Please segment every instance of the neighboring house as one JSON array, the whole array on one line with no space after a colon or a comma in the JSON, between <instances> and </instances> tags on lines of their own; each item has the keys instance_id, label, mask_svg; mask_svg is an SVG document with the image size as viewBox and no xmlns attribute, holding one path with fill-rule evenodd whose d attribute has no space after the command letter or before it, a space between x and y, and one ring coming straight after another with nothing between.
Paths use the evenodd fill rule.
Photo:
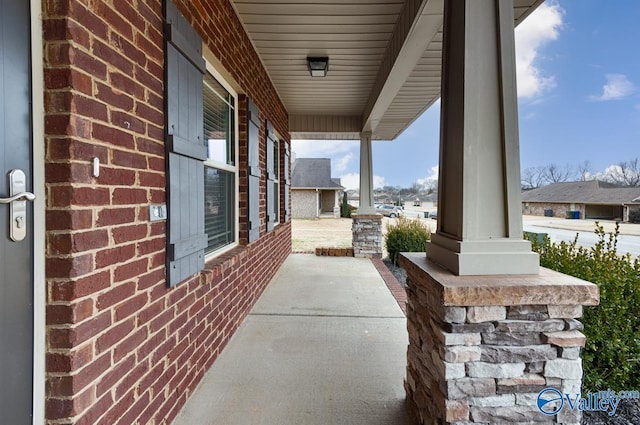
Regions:
<instances>
[{"instance_id":1,"label":"neighboring house","mask_svg":"<svg viewBox=\"0 0 640 425\"><path fill-rule=\"evenodd\" d=\"M531 190L522 192L523 214L544 216L567 217L567 212L577 212L576 218L618 220L629 221L629 212L640 209L640 187L621 187L613 184L600 181L572 182L557 183Z\"/></svg>"},{"instance_id":2,"label":"neighboring house","mask_svg":"<svg viewBox=\"0 0 640 425\"><path fill-rule=\"evenodd\" d=\"M296 158L292 165L291 192L292 214L293 218L315 218L327 213L339 218L340 210L341 195L344 188L340 183L340 179L331 178L331 160L327 158Z\"/></svg>"}]
</instances>

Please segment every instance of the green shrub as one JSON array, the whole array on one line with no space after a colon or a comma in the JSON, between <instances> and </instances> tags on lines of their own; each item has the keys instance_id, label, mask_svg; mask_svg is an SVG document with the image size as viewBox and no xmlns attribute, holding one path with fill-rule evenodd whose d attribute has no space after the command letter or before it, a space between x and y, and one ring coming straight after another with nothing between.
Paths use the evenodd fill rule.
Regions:
<instances>
[{"instance_id":1,"label":"green shrub","mask_svg":"<svg viewBox=\"0 0 640 425\"><path fill-rule=\"evenodd\" d=\"M585 307L582 320L587 341L583 354L584 379L583 383L585 391L595 391L605 389L637 389L640 384L640 258L632 259L630 255L618 255L616 247L619 234L618 225L614 233L606 234L602 226L596 223L596 231L599 240L593 248L578 247L577 238L572 242L551 243L547 237L542 243L533 239L532 244L535 251L539 252L542 266L595 283L600 288L600 305L593 307Z\"/></svg>"},{"instance_id":2,"label":"green shrub","mask_svg":"<svg viewBox=\"0 0 640 425\"><path fill-rule=\"evenodd\" d=\"M640 223L640 209L636 210L631 210L629 213L629 221L632 223Z\"/></svg>"},{"instance_id":3,"label":"green shrub","mask_svg":"<svg viewBox=\"0 0 640 425\"><path fill-rule=\"evenodd\" d=\"M392 262L397 265L398 257L400 252L424 252L426 243L430 238L430 230L418 219L409 219L405 217L399 217L395 224L388 224L387 231L384 240L387 251Z\"/></svg>"},{"instance_id":4,"label":"green shrub","mask_svg":"<svg viewBox=\"0 0 640 425\"><path fill-rule=\"evenodd\" d=\"M351 218L352 214L353 211L357 210L357 208L349 204L348 203L347 198L347 194L348 193L344 192L343 197L340 208L340 217L345 218Z\"/></svg>"}]
</instances>

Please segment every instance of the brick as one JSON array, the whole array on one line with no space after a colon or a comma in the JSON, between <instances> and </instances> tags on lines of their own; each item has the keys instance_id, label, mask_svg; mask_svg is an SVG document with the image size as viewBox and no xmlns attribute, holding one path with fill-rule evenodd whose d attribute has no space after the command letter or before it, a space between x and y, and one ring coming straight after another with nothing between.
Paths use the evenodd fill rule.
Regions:
<instances>
[{"instance_id":1,"label":"brick","mask_svg":"<svg viewBox=\"0 0 640 425\"><path fill-rule=\"evenodd\" d=\"M138 225L123 226L114 228L112 231L112 235L113 239L116 244L140 240L146 238L148 233L148 226L145 224L136 224Z\"/></svg>"},{"instance_id":2,"label":"brick","mask_svg":"<svg viewBox=\"0 0 640 425\"><path fill-rule=\"evenodd\" d=\"M135 294L136 290L136 282L127 282L122 284L115 286L111 288L106 292L99 296L96 303L97 309L104 310L116 304L129 298Z\"/></svg>"},{"instance_id":3,"label":"brick","mask_svg":"<svg viewBox=\"0 0 640 425\"><path fill-rule=\"evenodd\" d=\"M92 227L93 214L91 210L53 210L49 209L46 213L46 227L48 231L57 230L66 230L70 229L79 230L88 229Z\"/></svg>"},{"instance_id":4,"label":"brick","mask_svg":"<svg viewBox=\"0 0 640 425\"><path fill-rule=\"evenodd\" d=\"M548 310L550 318L578 318L582 317L583 309L581 305L549 305Z\"/></svg>"},{"instance_id":5,"label":"brick","mask_svg":"<svg viewBox=\"0 0 640 425\"><path fill-rule=\"evenodd\" d=\"M457 345L455 346L444 346L444 355L443 357L446 362L459 363L463 363L471 361L479 361L481 356L481 350L479 346L469 346Z\"/></svg>"},{"instance_id":6,"label":"brick","mask_svg":"<svg viewBox=\"0 0 640 425\"><path fill-rule=\"evenodd\" d=\"M557 350L550 345L516 346L485 345L481 347L481 356L480 360L484 362L497 363L516 363L520 362L529 363L549 360L557 358Z\"/></svg>"},{"instance_id":7,"label":"brick","mask_svg":"<svg viewBox=\"0 0 640 425\"><path fill-rule=\"evenodd\" d=\"M118 266L115 270L114 275L114 282L118 282L133 278L142 274L146 273L148 268L148 260L143 258L143 259L126 264Z\"/></svg>"},{"instance_id":8,"label":"brick","mask_svg":"<svg viewBox=\"0 0 640 425\"><path fill-rule=\"evenodd\" d=\"M507 315L507 319L514 320L540 321L550 319L546 305L519 305L508 307Z\"/></svg>"},{"instance_id":9,"label":"brick","mask_svg":"<svg viewBox=\"0 0 640 425\"><path fill-rule=\"evenodd\" d=\"M441 330L436 330L436 336L446 345L479 345L481 341L481 337L479 333L468 333L464 334L456 333L448 333Z\"/></svg>"},{"instance_id":10,"label":"brick","mask_svg":"<svg viewBox=\"0 0 640 425\"><path fill-rule=\"evenodd\" d=\"M474 407L470 407L470 416L474 422L495 423L503 424L512 423L534 423L538 422L549 423L549 417L539 411L537 407L531 406L496 407Z\"/></svg>"},{"instance_id":11,"label":"brick","mask_svg":"<svg viewBox=\"0 0 640 425\"><path fill-rule=\"evenodd\" d=\"M550 360L546 362L544 373L545 377L550 378L557 378L575 380L581 380L583 375L582 360L580 359L571 360L567 359L556 359L554 360Z\"/></svg>"},{"instance_id":12,"label":"brick","mask_svg":"<svg viewBox=\"0 0 640 425\"><path fill-rule=\"evenodd\" d=\"M450 399L459 399L466 398L470 396L475 397L484 397L494 395L496 394L496 381L492 378L465 378L467 377L458 379L446 381L446 388L447 386L446 396Z\"/></svg>"},{"instance_id":13,"label":"brick","mask_svg":"<svg viewBox=\"0 0 640 425\"><path fill-rule=\"evenodd\" d=\"M554 332L543 333L544 337L547 343L555 345L561 347L584 347L586 343L586 339L585 335L575 329L570 331Z\"/></svg>"},{"instance_id":14,"label":"brick","mask_svg":"<svg viewBox=\"0 0 640 425\"><path fill-rule=\"evenodd\" d=\"M464 323L466 320L466 309L463 307L458 307L444 306L444 315L443 320L448 323Z\"/></svg>"},{"instance_id":15,"label":"brick","mask_svg":"<svg viewBox=\"0 0 640 425\"><path fill-rule=\"evenodd\" d=\"M543 342L542 335L539 333L529 333L515 332L511 333L497 332L492 333L482 333L482 343L490 345L505 345L522 346L542 344Z\"/></svg>"},{"instance_id":16,"label":"brick","mask_svg":"<svg viewBox=\"0 0 640 425\"><path fill-rule=\"evenodd\" d=\"M446 323L441 324L444 331L450 333L470 333L474 334L485 333L490 333L494 331L495 327L493 323L486 322L482 323L468 323L464 324Z\"/></svg>"},{"instance_id":17,"label":"brick","mask_svg":"<svg viewBox=\"0 0 640 425\"><path fill-rule=\"evenodd\" d=\"M130 298L115 308L115 317L116 321L120 321L129 316L140 310L147 302L148 296L143 293Z\"/></svg>"},{"instance_id":18,"label":"brick","mask_svg":"<svg viewBox=\"0 0 640 425\"><path fill-rule=\"evenodd\" d=\"M139 154L117 150L112 150L112 162L114 165L128 168L145 169L147 168L147 160L146 156Z\"/></svg>"},{"instance_id":19,"label":"brick","mask_svg":"<svg viewBox=\"0 0 640 425\"><path fill-rule=\"evenodd\" d=\"M121 205L132 204L136 205L141 204L146 204L148 201L147 191L141 189L125 188L119 188L113 190L113 203L116 205Z\"/></svg>"},{"instance_id":20,"label":"brick","mask_svg":"<svg viewBox=\"0 0 640 425\"><path fill-rule=\"evenodd\" d=\"M524 374L525 363L502 363L498 364L483 362L470 362L466 364L468 376L474 378L515 378L520 377Z\"/></svg>"},{"instance_id":21,"label":"brick","mask_svg":"<svg viewBox=\"0 0 640 425\"><path fill-rule=\"evenodd\" d=\"M546 385L546 381L544 377L538 374L526 373L521 377L509 378L497 380L497 394L530 393L539 393Z\"/></svg>"},{"instance_id":22,"label":"brick","mask_svg":"<svg viewBox=\"0 0 640 425\"><path fill-rule=\"evenodd\" d=\"M469 397L468 402L470 406L489 407L499 407L514 406L516 403L516 399L514 394L500 394L502 395L497 395L485 397Z\"/></svg>"},{"instance_id":23,"label":"brick","mask_svg":"<svg viewBox=\"0 0 640 425\"><path fill-rule=\"evenodd\" d=\"M90 253L82 256L59 258L51 257L46 259L46 273L49 278L66 278L71 277L71 278L85 275L93 271L93 257Z\"/></svg>"},{"instance_id":24,"label":"brick","mask_svg":"<svg viewBox=\"0 0 640 425\"><path fill-rule=\"evenodd\" d=\"M106 249L96 253L96 258L95 262L97 268L104 268L116 264L123 263L132 259L136 256L135 244L131 244L129 245Z\"/></svg>"},{"instance_id":25,"label":"brick","mask_svg":"<svg viewBox=\"0 0 640 425\"><path fill-rule=\"evenodd\" d=\"M576 359L580 358L580 354L581 350L580 347L562 347L557 351L559 351L559 355L561 358L570 359Z\"/></svg>"},{"instance_id":26,"label":"brick","mask_svg":"<svg viewBox=\"0 0 640 425\"><path fill-rule=\"evenodd\" d=\"M476 323L489 322L503 320L506 318L506 307L502 306L474 306L470 307L467 307L467 321L470 323Z\"/></svg>"},{"instance_id":27,"label":"brick","mask_svg":"<svg viewBox=\"0 0 640 425\"><path fill-rule=\"evenodd\" d=\"M120 208L104 209L98 212L97 226L103 226L118 225L126 223L132 223L135 219L135 208Z\"/></svg>"},{"instance_id":28,"label":"brick","mask_svg":"<svg viewBox=\"0 0 640 425\"><path fill-rule=\"evenodd\" d=\"M465 421L469 419L469 405L467 401L459 400L460 401L445 400L445 420L448 422L461 421Z\"/></svg>"},{"instance_id":29,"label":"brick","mask_svg":"<svg viewBox=\"0 0 640 425\"><path fill-rule=\"evenodd\" d=\"M97 140L112 144L112 145L119 146L124 148L133 149L135 144L133 135L121 129L98 123L94 123L92 127L92 137ZM126 95L119 95L123 97L128 98ZM107 100L106 99L107 103L113 103Z\"/></svg>"},{"instance_id":30,"label":"brick","mask_svg":"<svg viewBox=\"0 0 640 425\"><path fill-rule=\"evenodd\" d=\"M562 331L565 327L565 323L563 320L555 319L549 319L551 320L539 321L505 320L498 323L496 327L497 331L513 333L538 332L549 332Z\"/></svg>"}]
</instances>

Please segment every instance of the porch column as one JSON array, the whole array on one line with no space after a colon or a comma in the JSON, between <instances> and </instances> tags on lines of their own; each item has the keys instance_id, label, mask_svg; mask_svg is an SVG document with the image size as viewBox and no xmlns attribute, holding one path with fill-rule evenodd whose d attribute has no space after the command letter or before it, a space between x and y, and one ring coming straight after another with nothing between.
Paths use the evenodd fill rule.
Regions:
<instances>
[{"instance_id":1,"label":"porch column","mask_svg":"<svg viewBox=\"0 0 640 425\"><path fill-rule=\"evenodd\" d=\"M360 139L361 142L360 147L360 202L358 209L358 214L375 214L373 190L373 179L372 156L372 147L371 132L362 132Z\"/></svg>"},{"instance_id":2,"label":"porch column","mask_svg":"<svg viewBox=\"0 0 640 425\"><path fill-rule=\"evenodd\" d=\"M354 257L375 258L380 258L382 255L382 215L377 213L374 206L373 185L372 150L371 132L361 132L360 161L360 203L356 214L351 215L353 219L352 228L352 238L354 253Z\"/></svg>"},{"instance_id":3,"label":"porch column","mask_svg":"<svg viewBox=\"0 0 640 425\"><path fill-rule=\"evenodd\" d=\"M538 254L531 252L530 243L523 240L522 227L515 62L513 0L461 0L445 2L442 89L440 159L437 232L427 247L428 257L458 275L515 274L537 274L539 270Z\"/></svg>"},{"instance_id":4,"label":"porch column","mask_svg":"<svg viewBox=\"0 0 640 425\"><path fill-rule=\"evenodd\" d=\"M539 267L539 260L522 234L515 72L513 0L445 0L443 56L438 228L427 248L427 254L401 253L400 264L407 272L407 324L409 339L405 387L411 411L419 424L444 423L580 423L580 413L565 406L558 412L538 409L537 396L542 389L552 387L563 393L579 393L582 376L581 349L585 343L580 317L583 305L596 305L599 299L598 287L590 283Z\"/></svg>"}]
</instances>

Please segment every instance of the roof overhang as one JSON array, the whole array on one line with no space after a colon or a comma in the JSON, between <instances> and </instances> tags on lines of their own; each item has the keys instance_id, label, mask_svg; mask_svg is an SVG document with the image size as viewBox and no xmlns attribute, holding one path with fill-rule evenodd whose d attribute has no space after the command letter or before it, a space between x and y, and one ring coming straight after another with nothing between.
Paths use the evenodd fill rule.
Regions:
<instances>
[{"instance_id":1,"label":"roof overhang","mask_svg":"<svg viewBox=\"0 0 640 425\"><path fill-rule=\"evenodd\" d=\"M291 137L295 139L359 139L362 131L371 131L373 140L393 140L440 97L442 30L444 0L301 0L284 0L273 4L265 0L232 0L237 12L289 114ZM306 58L310 56L328 56L330 61L329 73L323 78L314 78L309 75ZM544 0L514 0L515 26L541 4Z\"/></svg>"}]
</instances>

